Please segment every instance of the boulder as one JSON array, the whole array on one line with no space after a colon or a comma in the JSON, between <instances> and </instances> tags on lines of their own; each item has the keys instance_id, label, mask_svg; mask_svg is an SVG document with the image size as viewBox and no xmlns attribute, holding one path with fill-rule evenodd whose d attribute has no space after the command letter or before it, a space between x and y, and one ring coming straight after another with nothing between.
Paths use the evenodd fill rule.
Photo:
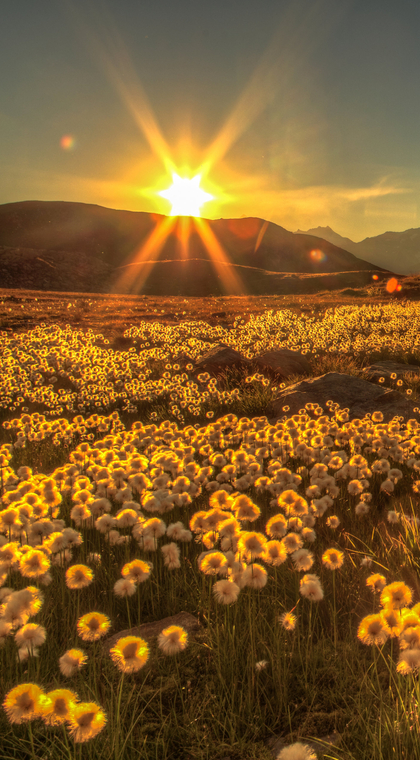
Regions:
<instances>
[{"instance_id":1,"label":"boulder","mask_svg":"<svg viewBox=\"0 0 420 760\"><path fill-rule=\"evenodd\" d=\"M245 365L250 365L251 363L247 358L237 351L226 344L221 343L211 349L202 356L199 360L195 362L195 370L216 373L220 372L232 366Z\"/></svg>"},{"instance_id":2,"label":"boulder","mask_svg":"<svg viewBox=\"0 0 420 760\"><path fill-rule=\"evenodd\" d=\"M363 369L363 375L371 381L378 381L380 377L384 377L387 380L391 380L391 374L396 374L398 379L402 378L407 372L420 373L420 366L390 361L379 361Z\"/></svg>"},{"instance_id":3,"label":"boulder","mask_svg":"<svg viewBox=\"0 0 420 760\"><path fill-rule=\"evenodd\" d=\"M389 422L395 415L402 416L407 419L414 416L414 409L418 404L411 402L402 394L396 391L383 388L361 378L341 373L331 372L316 378L301 381L290 386L280 393L272 403L273 418L269 420L270 424L286 414L290 416L297 413L309 402L316 403L323 408L324 414L328 414L329 409L325 403L329 400L339 404L341 408L349 408L349 419L363 418L367 412L382 411L385 422ZM282 407L286 406L290 407L286 413Z\"/></svg>"},{"instance_id":4,"label":"boulder","mask_svg":"<svg viewBox=\"0 0 420 760\"><path fill-rule=\"evenodd\" d=\"M266 369L270 370L278 376L286 378L292 375L301 374L306 374L311 372L311 366L309 361L302 353L285 348L278 348L264 353L260 355L253 360L262 370Z\"/></svg>"},{"instance_id":5,"label":"boulder","mask_svg":"<svg viewBox=\"0 0 420 760\"><path fill-rule=\"evenodd\" d=\"M149 642L151 638L157 637L164 629L172 625L182 626L187 631L189 635L200 629L200 624L196 617L189 613L185 612L181 612L171 616L160 620L142 624L139 626L121 631L107 638L104 642L105 649L108 651L116 644L119 639L129 635L138 636Z\"/></svg>"}]
</instances>

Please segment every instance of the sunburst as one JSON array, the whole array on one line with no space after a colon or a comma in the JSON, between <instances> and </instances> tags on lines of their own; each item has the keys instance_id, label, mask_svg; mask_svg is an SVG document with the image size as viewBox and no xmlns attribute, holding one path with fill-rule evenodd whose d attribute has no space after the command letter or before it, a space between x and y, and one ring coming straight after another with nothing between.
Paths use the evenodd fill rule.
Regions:
<instances>
[{"instance_id":1,"label":"sunburst","mask_svg":"<svg viewBox=\"0 0 420 760\"><path fill-rule=\"evenodd\" d=\"M201 176L199 173L191 179L185 178L181 178L175 171L172 175L173 184L169 188L158 193L162 197L168 200L172 205L171 216L186 216L201 217L200 211L203 205L215 197L200 187Z\"/></svg>"}]
</instances>

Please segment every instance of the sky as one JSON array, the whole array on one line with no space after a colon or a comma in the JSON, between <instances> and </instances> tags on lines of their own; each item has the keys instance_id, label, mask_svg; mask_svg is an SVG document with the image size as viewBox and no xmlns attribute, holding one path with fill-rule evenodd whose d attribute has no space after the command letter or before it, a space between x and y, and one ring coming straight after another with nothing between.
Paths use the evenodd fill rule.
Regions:
<instances>
[{"instance_id":1,"label":"sky","mask_svg":"<svg viewBox=\"0 0 420 760\"><path fill-rule=\"evenodd\" d=\"M292 231L326 225L355 241L386 232L420 227L420 4L414 0L146 0L2 0L0 35L0 204L29 200L57 200L99 204L111 208L170 214L171 203L159 194L171 185L173 171L189 179L201 173L201 188L214 197L202 206L201 215L209 219L254 216L272 221Z\"/></svg>"}]
</instances>

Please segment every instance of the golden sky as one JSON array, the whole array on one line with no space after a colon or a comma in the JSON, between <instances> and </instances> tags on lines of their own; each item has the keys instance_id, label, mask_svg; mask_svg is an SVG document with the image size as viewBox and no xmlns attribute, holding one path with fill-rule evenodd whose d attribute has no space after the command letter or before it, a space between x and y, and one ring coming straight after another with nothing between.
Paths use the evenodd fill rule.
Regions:
<instances>
[{"instance_id":1,"label":"golden sky","mask_svg":"<svg viewBox=\"0 0 420 760\"><path fill-rule=\"evenodd\" d=\"M208 218L253 216L270 220L290 230L327 225L356 241L382 232L420 226L419 193L420 168L418 148L420 47L420 7L410 0L347 1L317 0L264 0L198 1L180 0L172 7L164 0L141 4L132 0L119 5L104 1L63 0L52 8L47 0L6 3L2 27L0 101L1 204L23 200L63 200L93 203L114 208L170 214L171 203L159 194L171 185L173 172L186 179L201 174L201 188L214 197L202 206L201 215Z\"/></svg>"}]
</instances>

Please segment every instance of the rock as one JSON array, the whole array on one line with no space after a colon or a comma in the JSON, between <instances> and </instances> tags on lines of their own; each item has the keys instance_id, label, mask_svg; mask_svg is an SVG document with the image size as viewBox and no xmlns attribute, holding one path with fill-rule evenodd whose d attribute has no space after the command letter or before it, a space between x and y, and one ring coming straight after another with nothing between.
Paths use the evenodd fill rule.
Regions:
<instances>
[{"instance_id":1,"label":"rock","mask_svg":"<svg viewBox=\"0 0 420 760\"><path fill-rule=\"evenodd\" d=\"M220 372L234 365L250 365L251 362L239 352L233 349L226 344L221 343L211 349L198 360L195 364L195 369L200 371L204 370L215 373Z\"/></svg>"},{"instance_id":2,"label":"rock","mask_svg":"<svg viewBox=\"0 0 420 760\"><path fill-rule=\"evenodd\" d=\"M363 374L371 381L378 381L381 376L388 380L391 380L391 374L396 374L398 379L399 379L409 372L420 373L420 366L390 361L379 361L363 369Z\"/></svg>"},{"instance_id":3,"label":"rock","mask_svg":"<svg viewBox=\"0 0 420 760\"><path fill-rule=\"evenodd\" d=\"M331 372L316 378L301 381L290 386L280 393L272 403L273 418L268 421L272 424L279 418L285 415L290 416L297 413L309 402L316 403L323 408L324 414L330 412L325 403L329 400L339 404L341 408L349 408L349 419L363 418L366 413L382 411L385 422L389 422L395 415L403 416L407 419L413 417L416 404L407 400L402 394L394 390L388 390L369 382L365 379L340 373ZM289 406L287 412L283 411L283 406Z\"/></svg>"},{"instance_id":4,"label":"rock","mask_svg":"<svg viewBox=\"0 0 420 760\"><path fill-rule=\"evenodd\" d=\"M166 628L172 625L182 626L187 631L189 635L200 629L200 623L192 614L185 612L181 612L171 616L160 620L142 624L139 626L124 630L109 637L103 642L107 652L113 647L120 638L131 635L139 636L147 641L154 637L156 637Z\"/></svg>"},{"instance_id":5,"label":"rock","mask_svg":"<svg viewBox=\"0 0 420 760\"><path fill-rule=\"evenodd\" d=\"M285 348L278 348L264 353L255 358L254 361L261 369L268 369L277 375L286 378L291 375L311 373L311 366L307 358L302 353Z\"/></svg>"}]
</instances>

